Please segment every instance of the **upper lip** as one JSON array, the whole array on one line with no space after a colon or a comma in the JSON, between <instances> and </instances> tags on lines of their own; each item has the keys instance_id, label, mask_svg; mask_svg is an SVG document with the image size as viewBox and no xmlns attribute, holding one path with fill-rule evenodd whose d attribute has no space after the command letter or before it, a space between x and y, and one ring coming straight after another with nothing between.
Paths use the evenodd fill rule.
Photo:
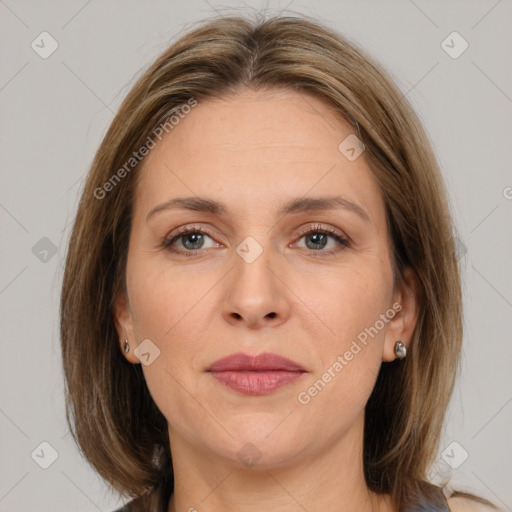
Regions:
<instances>
[{"instance_id":1,"label":"upper lip","mask_svg":"<svg viewBox=\"0 0 512 512\"><path fill-rule=\"evenodd\" d=\"M264 353L257 355L251 355L243 353L235 353L220 359L216 361L208 367L206 371L211 372L234 371L279 371L277 370L288 371L305 372L306 370L299 364L291 360L277 354L271 353Z\"/></svg>"}]
</instances>

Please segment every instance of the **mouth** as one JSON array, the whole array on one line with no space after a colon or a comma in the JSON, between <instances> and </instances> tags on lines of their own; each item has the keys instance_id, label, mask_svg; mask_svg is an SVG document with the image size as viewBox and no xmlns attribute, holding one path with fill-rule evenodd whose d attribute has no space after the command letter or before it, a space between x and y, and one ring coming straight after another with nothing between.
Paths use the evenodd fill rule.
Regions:
<instances>
[{"instance_id":1,"label":"mouth","mask_svg":"<svg viewBox=\"0 0 512 512\"><path fill-rule=\"evenodd\" d=\"M233 390L246 395L264 395L295 381L307 372L301 365L291 360L273 353L265 353L255 356L242 353L237 353L218 360L208 367L206 371L212 375L219 383Z\"/></svg>"}]
</instances>

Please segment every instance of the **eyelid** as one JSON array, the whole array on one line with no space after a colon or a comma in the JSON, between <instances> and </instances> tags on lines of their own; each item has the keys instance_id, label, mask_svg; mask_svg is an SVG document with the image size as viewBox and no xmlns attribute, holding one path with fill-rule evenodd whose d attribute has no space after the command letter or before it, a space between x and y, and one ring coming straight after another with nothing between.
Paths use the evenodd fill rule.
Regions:
<instances>
[{"instance_id":1,"label":"eyelid","mask_svg":"<svg viewBox=\"0 0 512 512\"><path fill-rule=\"evenodd\" d=\"M171 238L184 233L195 232L205 232L206 234L210 234L210 228L206 228L201 225L192 223L194 224L187 224L176 228L166 235L167 238Z\"/></svg>"},{"instance_id":2,"label":"eyelid","mask_svg":"<svg viewBox=\"0 0 512 512\"><path fill-rule=\"evenodd\" d=\"M325 225L318 222L313 222L315 223L310 223L305 226L299 227L298 233L301 237L308 233L312 231L322 231L334 234L343 238L350 240L350 238L344 232L339 229L329 225Z\"/></svg>"}]
</instances>

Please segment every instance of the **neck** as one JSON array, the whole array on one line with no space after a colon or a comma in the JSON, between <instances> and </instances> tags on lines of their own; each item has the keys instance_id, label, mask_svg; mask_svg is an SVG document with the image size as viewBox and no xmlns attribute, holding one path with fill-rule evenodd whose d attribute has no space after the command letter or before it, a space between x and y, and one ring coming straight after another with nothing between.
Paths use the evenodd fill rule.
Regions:
<instances>
[{"instance_id":1,"label":"neck","mask_svg":"<svg viewBox=\"0 0 512 512\"><path fill-rule=\"evenodd\" d=\"M219 512L260 512L267 509L279 512L322 511L392 512L389 496L372 494L366 486L363 470L362 456L364 415L363 414L350 431L331 443L327 443L322 453L295 456L292 460L277 467L267 467L257 464L250 468L240 467L239 463L222 458L191 443L173 430L169 429L174 475L174 492L169 503L168 512Z\"/></svg>"}]
</instances>

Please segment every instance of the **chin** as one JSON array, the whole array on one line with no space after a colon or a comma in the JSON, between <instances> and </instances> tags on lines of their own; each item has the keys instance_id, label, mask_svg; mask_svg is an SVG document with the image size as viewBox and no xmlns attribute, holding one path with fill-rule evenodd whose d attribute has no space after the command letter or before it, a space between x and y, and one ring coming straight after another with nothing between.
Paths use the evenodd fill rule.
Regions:
<instances>
[{"instance_id":1,"label":"chin","mask_svg":"<svg viewBox=\"0 0 512 512\"><path fill-rule=\"evenodd\" d=\"M210 445L211 450L238 467L245 467L254 471L274 469L291 465L298 456L300 451L299 445L305 440L297 438L300 436L290 435L289 429L285 429L279 434L275 431L269 435L267 434L273 430L271 429L262 434L258 429L253 429L247 428L242 434L238 435L234 434L233 438L230 437L228 442L221 445L218 444ZM275 428L276 424L272 427Z\"/></svg>"}]
</instances>

